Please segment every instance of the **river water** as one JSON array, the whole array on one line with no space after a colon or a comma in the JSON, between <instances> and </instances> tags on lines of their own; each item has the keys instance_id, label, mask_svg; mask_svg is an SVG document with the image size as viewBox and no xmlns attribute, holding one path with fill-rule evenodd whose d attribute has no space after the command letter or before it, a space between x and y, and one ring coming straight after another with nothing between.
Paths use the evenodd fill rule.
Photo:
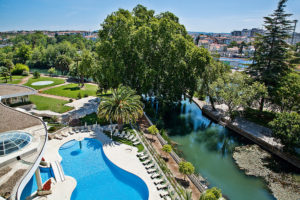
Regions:
<instances>
[{"instance_id":1,"label":"river water","mask_svg":"<svg viewBox=\"0 0 300 200\"><path fill-rule=\"evenodd\" d=\"M178 148L181 152L181 156L186 160L192 162L195 167L195 171L207 179L211 187L215 186L221 189L223 194L230 200L273 200L275 199L268 190L266 184L262 179L245 175L243 171L239 169L232 158L232 154L234 147L252 143L234 132L215 123L211 120L203 115L201 109L194 103L186 100L175 106L168 106L160 107L158 103L150 102L146 103L146 112L154 123L160 128L166 129L170 138L178 144Z\"/></svg>"}]
</instances>

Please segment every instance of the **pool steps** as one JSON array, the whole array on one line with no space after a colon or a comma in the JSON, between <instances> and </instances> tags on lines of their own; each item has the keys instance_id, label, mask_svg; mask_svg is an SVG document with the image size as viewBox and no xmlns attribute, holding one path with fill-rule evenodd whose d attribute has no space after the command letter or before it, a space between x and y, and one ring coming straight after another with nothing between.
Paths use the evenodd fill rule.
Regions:
<instances>
[{"instance_id":1,"label":"pool steps","mask_svg":"<svg viewBox=\"0 0 300 200\"><path fill-rule=\"evenodd\" d=\"M53 170L54 176L57 182L61 182L65 181L65 176L60 163L59 161L53 161L51 162L50 163L50 164Z\"/></svg>"}]
</instances>

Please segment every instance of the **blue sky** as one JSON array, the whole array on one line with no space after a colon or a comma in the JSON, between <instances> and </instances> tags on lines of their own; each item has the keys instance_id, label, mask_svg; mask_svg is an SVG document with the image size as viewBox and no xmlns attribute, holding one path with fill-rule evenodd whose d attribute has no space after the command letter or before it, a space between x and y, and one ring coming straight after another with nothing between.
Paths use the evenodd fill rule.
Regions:
<instances>
[{"instance_id":1,"label":"blue sky","mask_svg":"<svg viewBox=\"0 0 300 200\"><path fill-rule=\"evenodd\" d=\"M217 32L230 32L233 30L238 30L243 28L262 27L263 21L262 17L272 13L277 6L278 0L141 0L47 0L0 0L0 31L15 30L98 30L106 16L119 8L131 9L138 4L142 4L149 9L155 10L157 14L166 11L171 11L180 18L180 23L184 24L188 31ZM294 14L293 19L298 19L298 23L297 32L300 32L300 0L288 0L287 12Z\"/></svg>"}]
</instances>

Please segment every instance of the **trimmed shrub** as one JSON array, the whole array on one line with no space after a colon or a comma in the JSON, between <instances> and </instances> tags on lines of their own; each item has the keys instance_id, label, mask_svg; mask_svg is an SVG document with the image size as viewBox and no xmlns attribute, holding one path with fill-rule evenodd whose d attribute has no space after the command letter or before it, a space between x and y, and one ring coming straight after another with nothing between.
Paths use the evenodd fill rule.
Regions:
<instances>
[{"instance_id":1,"label":"trimmed shrub","mask_svg":"<svg viewBox=\"0 0 300 200\"><path fill-rule=\"evenodd\" d=\"M34 71L33 75L35 79L40 78L40 73L38 71Z\"/></svg>"},{"instance_id":2,"label":"trimmed shrub","mask_svg":"<svg viewBox=\"0 0 300 200\"><path fill-rule=\"evenodd\" d=\"M12 72L11 70L12 75L24 75L24 73L27 73L27 76L29 72L29 68L28 66L23 64L18 63L14 66L16 67L13 67Z\"/></svg>"}]
</instances>

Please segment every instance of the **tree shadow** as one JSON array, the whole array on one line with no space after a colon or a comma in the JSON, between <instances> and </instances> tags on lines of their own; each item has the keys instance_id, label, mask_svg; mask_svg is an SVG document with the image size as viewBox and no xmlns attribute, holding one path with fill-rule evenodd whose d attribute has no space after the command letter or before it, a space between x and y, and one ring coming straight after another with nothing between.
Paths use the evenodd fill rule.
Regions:
<instances>
[{"instance_id":1,"label":"tree shadow","mask_svg":"<svg viewBox=\"0 0 300 200\"><path fill-rule=\"evenodd\" d=\"M189 181L179 178L175 177L176 181L185 188L188 188L190 185Z\"/></svg>"}]
</instances>

